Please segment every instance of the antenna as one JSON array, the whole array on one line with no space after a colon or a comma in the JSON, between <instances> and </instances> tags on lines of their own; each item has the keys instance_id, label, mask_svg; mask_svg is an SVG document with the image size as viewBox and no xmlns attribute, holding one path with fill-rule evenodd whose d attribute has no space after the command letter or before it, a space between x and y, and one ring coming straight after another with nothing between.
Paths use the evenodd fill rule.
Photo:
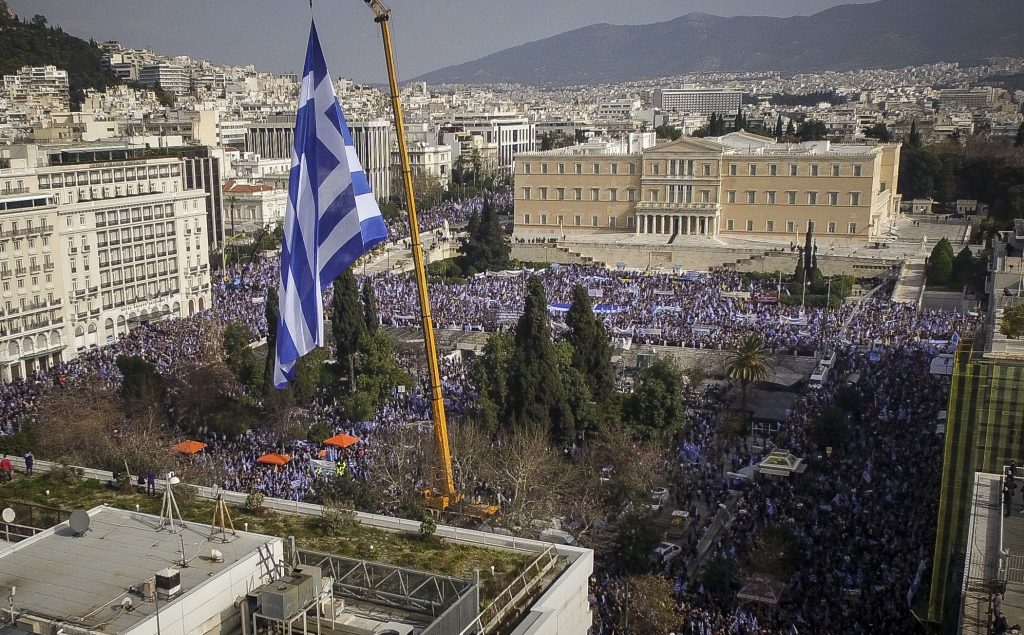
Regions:
<instances>
[{"instance_id":1,"label":"antenna","mask_svg":"<svg viewBox=\"0 0 1024 635\"><path fill-rule=\"evenodd\" d=\"M230 526L231 536L237 536L227 505L223 498L223 494L218 492L215 507L214 516L211 525L209 540L212 542L218 532L218 526L219 524L220 534L219 540L224 543L230 542L227 535L227 526Z\"/></svg>"},{"instance_id":2,"label":"antenna","mask_svg":"<svg viewBox=\"0 0 1024 635\"><path fill-rule=\"evenodd\" d=\"M173 492L173 485L180 484L180 479L171 472L167 473L166 485L160 515L160 521L156 531L159 531L167 526L172 533L184 528L186 526L183 520ZM177 519L179 527L175 527L175 515Z\"/></svg>"},{"instance_id":3,"label":"antenna","mask_svg":"<svg viewBox=\"0 0 1024 635\"><path fill-rule=\"evenodd\" d=\"M69 526L72 532L77 536L82 536L85 532L89 530L91 522L91 518L88 513L84 510L79 509L72 512L69 521Z\"/></svg>"}]
</instances>

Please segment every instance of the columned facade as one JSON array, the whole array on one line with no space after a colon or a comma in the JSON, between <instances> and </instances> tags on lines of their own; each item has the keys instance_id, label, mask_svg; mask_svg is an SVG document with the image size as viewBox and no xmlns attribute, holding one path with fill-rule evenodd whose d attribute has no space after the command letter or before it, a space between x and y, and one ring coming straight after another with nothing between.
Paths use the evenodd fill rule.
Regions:
<instances>
[{"instance_id":1,"label":"columned facade","mask_svg":"<svg viewBox=\"0 0 1024 635\"><path fill-rule=\"evenodd\" d=\"M652 234L659 235L677 235L686 236L695 235L715 237L719 234L719 212L695 214L691 213L682 213L666 210L661 210L657 212L638 211L636 223L637 234L644 235ZM642 203L638 208L645 207Z\"/></svg>"}]
</instances>

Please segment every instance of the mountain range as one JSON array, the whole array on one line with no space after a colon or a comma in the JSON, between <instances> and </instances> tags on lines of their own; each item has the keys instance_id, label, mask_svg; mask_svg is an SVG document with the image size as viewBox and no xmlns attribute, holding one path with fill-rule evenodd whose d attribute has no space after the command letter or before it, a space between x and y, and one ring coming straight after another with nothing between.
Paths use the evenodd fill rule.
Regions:
<instances>
[{"instance_id":1,"label":"mountain range","mask_svg":"<svg viewBox=\"0 0 1024 635\"><path fill-rule=\"evenodd\" d=\"M1024 5L1018 0L884 0L868 4L840 5L810 16L786 17L722 17L694 12L669 21L643 25L596 24L494 53L476 60L436 70L415 79L432 83L519 83L539 85L568 85L648 79L694 72L773 71L788 73L903 67L943 61L969 63L1002 56L1024 57Z\"/></svg>"}]
</instances>

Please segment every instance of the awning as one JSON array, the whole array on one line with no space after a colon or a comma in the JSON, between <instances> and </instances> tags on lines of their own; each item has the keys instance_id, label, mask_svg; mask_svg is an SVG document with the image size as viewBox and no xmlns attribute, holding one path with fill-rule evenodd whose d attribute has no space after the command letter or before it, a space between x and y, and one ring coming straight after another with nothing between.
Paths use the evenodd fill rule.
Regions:
<instances>
[{"instance_id":1,"label":"awning","mask_svg":"<svg viewBox=\"0 0 1024 635\"><path fill-rule=\"evenodd\" d=\"M170 447L170 450L179 453L189 455L193 455L207 447L207 444L198 441L190 440L185 440Z\"/></svg>"},{"instance_id":2,"label":"awning","mask_svg":"<svg viewBox=\"0 0 1024 635\"><path fill-rule=\"evenodd\" d=\"M288 454L268 453L258 458L257 462L269 465L273 465L282 466L290 462L291 458Z\"/></svg>"},{"instance_id":3,"label":"awning","mask_svg":"<svg viewBox=\"0 0 1024 635\"><path fill-rule=\"evenodd\" d=\"M342 433L325 440L323 444L334 446L341 448L346 448L360 441L358 437Z\"/></svg>"}]
</instances>

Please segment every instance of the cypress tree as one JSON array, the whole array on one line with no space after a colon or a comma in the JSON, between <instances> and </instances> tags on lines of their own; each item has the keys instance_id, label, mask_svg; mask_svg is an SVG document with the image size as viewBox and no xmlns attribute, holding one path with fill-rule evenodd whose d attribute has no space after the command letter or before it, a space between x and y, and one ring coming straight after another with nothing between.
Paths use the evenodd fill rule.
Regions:
<instances>
[{"instance_id":1,"label":"cypress tree","mask_svg":"<svg viewBox=\"0 0 1024 635\"><path fill-rule=\"evenodd\" d=\"M521 428L536 427L545 430L554 437L563 440L571 438L575 430L574 418L568 406L555 348L550 335L546 294L538 277L528 279L524 312L518 323L515 334L514 346L509 365L509 386L506 412L507 420Z\"/></svg>"},{"instance_id":2,"label":"cypress tree","mask_svg":"<svg viewBox=\"0 0 1024 635\"><path fill-rule=\"evenodd\" d=\"M377 310L377 304L372 279L368 277L364 279L362 290L362 305L364 322L367 332L372 334L378 330L379 322Z\"/></svg>"},{"instance_id":3,"label":"cypress tree","mask_svg":"<svg viewBox=\"0 0 1024 635\"><path fill-rule=\"evenodd\" d=\"M277 325L279 318L279 301L277 287L271 286L268 290L265 306L265 316L267 324L267 352L264 369L264 393L274 387L274 373L276 358Z\"/></svg>"},{"instance_id":4,"label":"cypress tree","mask_svg":"<svg viewBox=\"0 0 1024 635\"><path fill-rule=\"evenodd\" d=\"M813 261L812 263L813 253L812 251L813 247L813 231L809 226L805 238L805 243L803 251L804 261L804 269L807 270L809 275L813 270Z\"/></svg>"},{"instance_id":5,"label":"cypress tree","mask_svg":"<svg viewBox=\"0 0 1024 635\"><path fill-rule=\"evenodd\" d=\"M611 347L607 332L603 325L595 316L588 293L581 285L575 285L572 292L572 304L566 316L566 323L570 329L567 339L572 346L573 352L572 365L585 377L592 396L598 401L604 401L614 390L614 371L611 364Z\"/></svg>"},{"instance_id":6,"label":"cypress tree","mask_svg":"<svg viewBox=\"0 0 1024 635\"><path fill-rule=\"evenodd\" d=\"M356 279L349 268L333 282L332 315L331 329L337 349L336 360L341 368L348 370L349 392L356 392L355 373L355 362L360 340L366 330Z\"/></svg>"},{"instance_id":7,"label":"cypress tree","mask_svg":"<svg viewBox=\"0 0 1024 635\"><path fill-rule=\"evenodd\" d=\"M734 130L739 131L744 129L744 121L742 109L737 111L737 113L734 122Z\"/></svg>"},{"instance_id":8,"label":"cypress tree","mask_svg":"<svg viewBox=\"0 0 1024 635\"><path fill-rule=\"evenodd\" d=\"M774 137L777 139L781 139L783 132L783 128L782 117L780 113L777 119L776 125L774 131Z\"/></svg>"},{"instance_id":9,"label":"cypress tree","mask_svg":"<svg viewBox=\"0 0 1024 635\"><path fill-rule=\"evenodd\" d=\"M913 119L908 139L908 145L914 148L919 148L921 145L921 138L920 134L917 129L916 119Z\"/></svg>"}]
</instances>

